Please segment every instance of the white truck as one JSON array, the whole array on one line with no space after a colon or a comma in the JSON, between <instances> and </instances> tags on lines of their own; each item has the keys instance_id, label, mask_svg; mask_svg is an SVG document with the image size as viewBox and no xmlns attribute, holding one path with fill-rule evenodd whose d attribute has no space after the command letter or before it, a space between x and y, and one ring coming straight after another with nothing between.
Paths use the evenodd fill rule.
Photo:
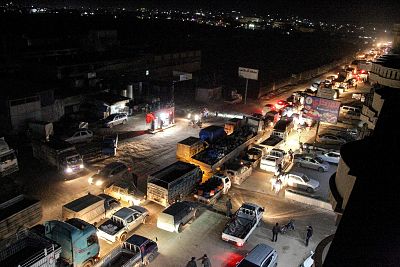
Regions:
<instances>
[{"instance_id":1,"label":"white truck","mask_svg":"<svg viewBox=\"0 0 400 267\"><path fill-rule=\"evenodd\" d=\"M112 217L99 226L97 232L98 237L105 240L113 243L119 240L124 241L126 240L128 233L137 227L141 224L146 222L146 220L149 215L148 210L142 207L138 206L131 206L122 208L112 215Z\"/></svg>"},{"instance_id":2,"label":"white truck","mask_svg":"<svg viewBox=\"0 0 400 267\"><path fill-rule=\"evenodd\" d=\"M285 157L286 153L284 150L273 148L275 149L271 149L271 151L266 156L262 157L260 164L260 169L269 172L275 172L280 164L283 164L284 162Z\"/></svg>"},{"instance_id":3,"label":"white truck","mask_svg":"<svg viewBox=\"0 0 400 267\"><path fill-rule=\"evenodd\" d=\"M4 137L0 137L0 177L3 177L11 174L19 170L17 157L16 155L16 151L10 148Z\"/></svg>"},{"instance_id":4,"label":"white truck","mask_svg":"<svg viewBox=\"0 0 400 267\"><path fill-rule=\"evenodd\" d=\"M244 181L251 175L253 169L252 166L248 166L244 164L241 164L237 162L230 162L225 164L225 175L229 177L232 183L235 184L239 185Z\"/></svg>"},{"instance_id":5,"label":"white truck","mask_svg":"<svg viewBox=\"0 0 400 267\"><path fill-rule=\"evenodd\" d=\"M226 225L222 233L222 239L228 242L233 243L240 247L243 246L257 226L261 224L261 220L263 216L264 208L252 203L244 203L236 212L229 222Z\"/></svg>"},{"instance_id":6,"label":"white truck","mask_svg":"<svg viewBox=\"0 0 400 267\"><path fill-rule=\"evenodd\" d=\"M194 196L199 202L207 204L215 204L220 197L224 194L227 194L228 190L230 189L232 184L231 183L230 178L225 175L219 173L214 175L209 179L205 182L199 185L197 192Z\"/></svg>"}]
</instances>

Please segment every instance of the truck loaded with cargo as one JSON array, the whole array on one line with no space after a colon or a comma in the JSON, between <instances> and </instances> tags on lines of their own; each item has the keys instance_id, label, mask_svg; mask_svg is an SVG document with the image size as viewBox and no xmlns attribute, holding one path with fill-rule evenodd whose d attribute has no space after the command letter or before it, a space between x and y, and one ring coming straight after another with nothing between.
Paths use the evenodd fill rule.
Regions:
<instances>
[{"instance_id":1,"label":"truck loaded with cargo","mask_svg":"<svg viewBox=\"0 0 400 267\"><path fill-rule=\"evenodd\" d=\"M64 222L55 220L44 222L44 236L53 241L61 246L61 253L59 266L82 267L89 267L94 265L98 261L100 248L96 232L96 228L92 225L80 219L74 218L75 219L70 219Z\"/></svg>"},{"instance_id":2,"label":"truck loaded with cargo","mask_svg":"<svg viewBox=\"0 0 400 267\"><path fill-rule=\"evenodd\" d=\"M105 136L100 140L95 140L89 143L88 143L81 145L77 145L77 150L82 157L82 158L85 162L90 160L97 159L104 156L115 156L116 154L117 149L118 145L118 135L114 136Z\"/></svg>"},{"instance_id":3,"label":"truck loaded with cargo","mask_svg":"<svg viewBox=\"0 0 400 267\"><path fill-rule=\"evenodd\" d=\"M222 233L222 240L233 243L240 247L247 241L251 234L256 228L260 223L264 212L264 208L252 203L244 203L236 212L229 222L226 225Z\"/></svg>"},{"instance_id":4,"label":"truck loaded with cargo","mask_svg":"<svg viewBox=\"0 0 400 267\"><path fill-rule=\"evenodd\" d=\"M281 117L281 118L275 125L271 134L272 135L277 136L285 140L293 128L293 122L292 118L288 117Z\"/></svg>"},{"instance_id":5,"label":"truck loaded with cargo","mask_svg":"<svg viewBox=\"0 0 400 267\"><path fill-rule=\"evenodd\" d=\"M82 197L74 200L62 206L62 216L63 220L66 220L74 218L78 218L87 222L95 225L103 219L107 217L108 218L120 207L120 203L115 199L105 194L100 194L99 196L93 195L90 193Z\"/></svg>"},{"instance_id":6,"label":"truck loaded with cargo","mask_svg":"<svg viewBox=\"0 0 400 267\"><path fill-rule=\"evenodd\" d=\"M274 148L278 148L284 143L284 139L276 135L270 135L267 139L260 143L259 145L265 148L266 149L266 153L267 155L269 151Z\"/></svg>"},{"instance_id":7,"label":"truck loaded with cargo","mask_svg":"<svg viewBox=\"0 0 400 267\"><path fill-rule=\"evenodd\" d=\"M207 204L215 204L218 199L224 194L227 194L228 191L231 187L231 182L229 178L229 177L220 173L217 173L205 182L199 185L198 189L197 187L197 192L194 196L198 201Z\"/></svg>"},{"instance_id":8,"label":"truck loaded with cargo","mask_svg":"<svg viewBox=\"0 0 400 267\"><path fill-rule=\"evenodd\" d=\"M224 137L226 134L224 127L213 125L212 125L200 130L199 135L199 136L202 141L206 141L210 143L212 143L219 139Z\"/></svg>"},{"instance_id":9,"label":"truck loaded with cargo","mask_svg":"<svg viewBox=\"0 0 400 267\"><path fill-rule=\"evenodd\" d=\"M134 234L125 241L102 258L94 267L132 267L130 266L138 267L145 266L154 260L158 253L158 248L157 243L145 237L138 235Z\"/></svg>"},{"instance_id":10,"label":"truck loaded with cargo","mask_svg":"<svg viewBox=\"0 0 400 267\"><path fill-rule=\"evenodd\" d=\"M283 150L275 148L274 148L270 150L270 152L266 156L262 157L260 164L260 169L264 170L268 172L275 172L280 164L283 168L283 166L285 159L286 152Z\"/></svg>"},{"instance_id":11,"label":"truck loaded with cargo","mask_svg":"<svg viewBox=\"0 0 400 267\"><path fill-rule=\"evenodd\" d=\"M4 240L0 241L0 266L8 267L12 267L16 266L21 267L56 267L62 250L61 246L55 242L26 229L24 229Z\"/></svg>"},{"instance_id":12,"label":"truck loaded with cargo","mask_svg":"<svg viewBox=\"0 0 400 267\"><path fill-rule=\"evenodd\" d=\"M140 224L145 223L149 214L148 210L142 207L138 206L133 206L129 207L124 207L120 209L111 216L111 218L106 221L99 226L97 232L98 237L107 241L112 242L121 241L125 241L128 236L129 232L138 227Z\"/></svg>"},{"instance_id":13,"label":"truck loaded with cargo","mask_svg":"<svg viewBox=\"0 0 400 267\"><path fill-rule=\"evenodd\" d=\"M10 148L4 137L0 137L0 177L3 177L11 174L18 171L19 169L18 165L17 154L15 150Z\"/></svg>"},{"instance_id":14,"label":"truck loaded with cargo","mask_svg":"<svg viewBox=\"0 0 400 267\"><path fill-rule=\"evenodd\" d=\"M193 156L204 150L208 146L207 142L202 141L200 138L193 137L189 137L177 143L177 145L176 156L178 160L186 161L190 161L192 157Z\"/></svg>"},{"instance_id":15,"label":"truck loaded with cargo","mask_svg":"<svg viewBox=\"0 0 400 267\"><path fill-rule=\"evenodd\" d=\"M32 226L40 221L42 217L42 210L40 201L35 199L29 198L24 195L18 195L11 198L0 202L0 240L14 234L22 228Z\"/></svg>"},{"instance_id":16,"label":"truck loaded with cargo","mask_svg":"<svg viewBox=\"0 0 400 267\"><path fill-rule=\"evenodd\" d=\"M232 183L235 184L239 185L248 178L251 174L253 169L251 165L241 164L240 162L234 161L225 164L225 175L229 177Z\"/></svg>"},{"instance_id":17,"label":"truck loaded with cargo","mask_svg":"<svg viewBox=\"0 0 400 267\"><path fill-rule=\"evenodd\" d=\"M173 204L164 210L158 215L157 222L157 227L166 231L179 233L183 231L183 226L192 221L196 218L197 210L195 203L186 201L180 201L182 202L177 202Z\"/></svg>"},{"instance_id":18,"label":"truck loaded with cargo","mask_svg":"<svg viewBox=\"0 0 400 267\"><path fill-rule=\"evenodd\" d=\"M81 156L76 149L75 146L65 141L59 140L54 139L47 142L45 141L33 140L32 143L33 155L35 158L45 162L50 165L55 167L61 172L67 175L75 174L80 172L84 170L83 160Z\"/></svg>"},{"instance_id":19,"label":"truck loaded with cargo","mask_svg":"<svg viewBox=\"0 0 400 267\"><path fill-rule=\"evenodd\" d=\"M201 182L203 174L202 170L198 166L180 161L174 163L148 176L147 191L147 199L164 206L168 206L183 197L191 193L197 185Z\"/></svg>"}]
</instances>

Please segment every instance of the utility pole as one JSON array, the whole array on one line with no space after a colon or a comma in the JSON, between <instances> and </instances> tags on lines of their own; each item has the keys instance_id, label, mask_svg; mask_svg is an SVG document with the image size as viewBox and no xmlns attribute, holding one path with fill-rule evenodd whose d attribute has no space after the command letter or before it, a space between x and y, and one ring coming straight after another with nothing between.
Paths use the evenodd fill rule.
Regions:
<instances>
[{"instance_id":1,"label":"utility pole","mask_svg":"<svg viewBox=\"0 0 400 267\"><path fill-rule=\"evenodd\" d=\"M247 102L247 98L248 84L248 79L246 79L246 84L245 93L244 104L248 103Z\"/></svg>"}]
</instances>

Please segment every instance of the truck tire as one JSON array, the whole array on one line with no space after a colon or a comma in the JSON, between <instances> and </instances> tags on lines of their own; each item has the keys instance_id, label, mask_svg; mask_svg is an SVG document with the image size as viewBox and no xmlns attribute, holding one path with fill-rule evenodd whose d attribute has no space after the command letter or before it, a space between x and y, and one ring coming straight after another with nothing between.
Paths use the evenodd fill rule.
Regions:
<instances>
[{"instance_id":1,"label":"truck tire","mask_svg":"<svg viewBox=\"0 0 400 267\"><path fill-rule=\"evenodd\" d=\"M154 254L150 254L147 259L144 263L144 265L149 265L151 261L152 262L154 259Z\"/></svg>"},{"instance_id":2,"label":"truck tire","mask_svg":"<svg viewBox=\"0 0 400 267\"><path fill-rule=\"evenodd\" d=\"M85 263L81 266L85 267L89 267L93 266L93 263L90 261L89 261Z\"/></svg>"},{"instance_id":3,"label":"truck tire","mask_svg":"<svg viewBox=\"0 0 400 267\"><path fill-rule=\"evenodd\" d=\"M183 225L184 224L180 223L177 230L179 234L180 233L183 231Z\"/></svg>"},{"instance_id":4,"label":"truck tire","mask_svg":"<svg viewBox=\"0 0 400 267\"><path fill-rule=\"evenodd\" d=\"M127 237L127 233L122 233L120 237L120 239L123 243L125 241Z\"/></svg>"}]
</instances>

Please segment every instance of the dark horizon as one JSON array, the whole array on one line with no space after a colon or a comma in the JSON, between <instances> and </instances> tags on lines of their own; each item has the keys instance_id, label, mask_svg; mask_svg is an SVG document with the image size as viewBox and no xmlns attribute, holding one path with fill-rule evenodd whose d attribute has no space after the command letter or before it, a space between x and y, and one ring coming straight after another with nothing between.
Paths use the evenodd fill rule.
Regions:
<instances>
[{"instance_id":1,"label":"dark horizon","mask_svg":"<svg viewBox=\"0 0 400 267\"><path fill-rule=\"evenodd\" d=\"M269 13L278 12L283 15L296 16L333 23L353 23L360 24L379 23L387 26L400 21L398 14L400 7L400 1L384 0L378 2L370 0L359 1L349 0L348 1L342 0L331 1L325 0L310 0L305 2L293 0L272 0L267 2L260 0L252 0L236 1L220 0L217 2L209 0L162 0L119 0L115 1L103 0L91 0L77 1L55 0L57 1L43 0L36 1L30 0L17 1L17 3L28 5L43 5L57 7L61 7L65 6L70 7L117 7L134 8L143 7L164 9L169 8L194 9L202 8L212 10L233 10L248 14L254 14L261 15Z\"/></svg>"}]
</instances>

